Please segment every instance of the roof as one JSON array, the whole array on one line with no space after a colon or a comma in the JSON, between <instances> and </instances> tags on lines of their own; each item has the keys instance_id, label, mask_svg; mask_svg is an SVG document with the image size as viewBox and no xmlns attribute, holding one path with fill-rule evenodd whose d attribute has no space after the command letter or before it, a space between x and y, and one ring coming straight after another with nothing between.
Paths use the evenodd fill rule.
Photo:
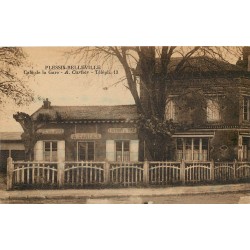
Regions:
<instances>
[{"instance_id":1,"label":"roof","mask_svg":"<svg viewBox=\"0 0 250 250\"><path fill-rule=\"evenodd\" d=\"M241 67L237 65L229 63L230 62L223 61L219 59L213 58L206 56L198 56L196 57L191 57L187 60L185 62L183 66L183 70L182 72L187 74L194 73L204 73L202 74L211 73L218 73L216 74L228 72L237 73L242 73L246 71ZM173 72L176 68L183 58L184 57L172 57L169 63L168 68L168 72ZM160 58L157 58L155 68L157 74L161 71L161 67ZM137 71L140 75L140 65L138 65Z\"/></svg>"},{"instance_id":2,"label":"roof","mask_svg":"<svg viewBox=\"0 0 250 250\"><path fill-rule=\"evenodd\" d=\"M0 141L14 141L21 140L21 138L22 132L0 132Z\"/></svg>"},{"instance_id":3,"label":"roof","mask_svg":"<svg viewBox=\"0 0 250 250\"><path fill-rule=\"evenodd\" d=\"M136 105L118 105L114 106L50 106L50 108L44 108L44 106L39 109L32 115L32 119L35 120L43 119L43 117L48 117L49 121L68 120L133 120L138 118L137 110Z\"/></svg>"},{"instance_id":4,"label":"roof","mask_svg":"<svg viewBox=\"0 0 250 250\"><path fill-rule=\"evenodd\" d=\"M215 58L211 58L206 56L201 56L197 57L192 57L186 61L184 65L185 67L184 71L193 71L210 72L229 71L240 71L244 70L242 68L238 66L225 61L220 60ZM172 58L169 65L170 71L175 69L178 64L180 63L183 58L179 57L175 57L177 58Z\"/></svg>"}]
</instances>

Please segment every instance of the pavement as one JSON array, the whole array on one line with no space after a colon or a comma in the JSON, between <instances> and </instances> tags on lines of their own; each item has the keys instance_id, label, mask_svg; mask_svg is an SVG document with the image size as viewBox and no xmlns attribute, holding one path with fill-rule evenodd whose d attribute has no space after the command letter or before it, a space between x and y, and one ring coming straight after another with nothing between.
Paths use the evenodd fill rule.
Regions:
<instances>
[{"instance_id":1,"label":"pavement","mask_svg":"<svg viewBox=\"0 0 250 250\"><path fill-rule=\"evenodd\" d=\"M0 200L3 204L4 201L15 200L24 200L35 199L39 200L54 199L60 199L64 200L69 199L100 199L116 197L127 197L131 198L142 197L167 196L190 195L215 194L235 193L240 192L246 192L250 191L250 183L238 184L213 185L191 186L160 187L136 188L119 188L109 189L111 188L103 189L65 189L31 190L16 190L6 191L6 180L5 175L0 174ZM242 197L241 203L250 203L250 196L245 196L247 197Z\"/></svg>"}]
</instances>

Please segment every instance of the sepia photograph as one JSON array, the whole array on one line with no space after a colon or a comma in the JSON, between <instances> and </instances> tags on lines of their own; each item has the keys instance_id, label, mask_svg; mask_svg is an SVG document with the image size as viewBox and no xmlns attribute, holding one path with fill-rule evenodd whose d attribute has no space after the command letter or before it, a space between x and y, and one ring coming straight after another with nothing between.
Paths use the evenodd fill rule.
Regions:
<instances>
[{"instance_id":1,"label":"sepia photograph","mask_svg":"<svg viewBox=\"0 0 250 250\"><path fill-rule=\"evenodd\" d=\"M0 221L1 249L37 250L52 249L107 249L112 250L149 249L191 250L232 249L247 249L249 236L250 172L250 56L249 9L246 1L240 0L236 2L186 0L124 1L105 0L37 1L26 0L22 1L9 0L1 2L0 28Z\"/></svg>"},{"instance_id":2,"label":"sepia photograph","mask_svg":"<svg viewBox=\"0 0 250 250\"><path fill-rule=\"evenodd\" d=\"M0 157L1 182L0 203L85 204L221 204L250 203L250 196L250 47L246 46L94 46L72 47L42 47L0 47L1 86Z\"/></svg>"}]
</instances>

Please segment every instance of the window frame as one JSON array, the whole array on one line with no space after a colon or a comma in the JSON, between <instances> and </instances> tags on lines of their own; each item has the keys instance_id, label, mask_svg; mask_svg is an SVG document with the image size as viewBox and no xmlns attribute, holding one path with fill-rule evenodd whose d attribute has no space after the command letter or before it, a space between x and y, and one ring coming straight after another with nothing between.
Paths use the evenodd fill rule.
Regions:
<instances>
[{"instance_id":1,"label":"window frame","mask_svg":"<svg viewBox=\"0 0 250 250\"><path fill-rule=\"evenodd\" d=\"M57 162L58 154L57 156L58 152L58 140L43 140L43 159L45 162ZM52 143L55 142L56 142L56 160L54 161L53 159L52 161L53 155L52 156L53 148ZM46 151L45 148L45 143L49 143L48 142L50 143L50 151ZM48 161L45 158L45 152L49 152L49 156L50 160Z\"/></svg>"},{"instance_id":2,"label":"window frame","mask_svg":"<svg viewBox=\"0 0 250 250\"><path fill-rule=\"evenodd\" d=\"M244 94L243 98L242 113L242 120L245 122L249 122L250 120L250 96L245 96ZM246 113L245 111L245 107L247 108ZM247 100L247 105L245 105L245 103ZM246 120L245 117L245 113L246 115Z\"/></svg>"},{"instance_id":3,"label":"window frame","mask_svg":"<svg viewBox=\"0 0 250 250\"><path fill-rule=\"evenodd\" d=\"M94 145L94 152L93 156L95 156L93 158L95 159L91 160L84 160L86 161L90 161L88 162L95 161L96 157L96 145L95 141L77 141L77 161L83 161L79 159L79 143L93 143ZM87 149L88 151L88 147L87 145Z\"/></svg>"},{"instance_id":4,"label":"window frame","mask_svg":"<svg viewBox=\"0 0 250 250\"><path fill-rule=\"evenodd\" d=\"M244 136L243 134L242 139L242 160L245 161L249 161L250 159L250 137L248 136Z\"/></svg>"},{"instance_id":5,"label":"window frame","mask_svg":"<svg viewBox=\"0 0 250 250\"><path fill-rule=\"evenodd\" d=\"M166 102L165 109L165 119L167 120L171 120L176 122L176 102L174 98L175 97L169 97ZM170 105L169 107L167 106Z\"/></svg>"},{"instance_id":6,"label":"window frame","mask_svg":"<svg viewBox=\"0 0 250 250\"><path fill-rule=\"evenodd\" d=\"M184 137L180 138L176 138L176 155L175 153L176 160L180 160L178 157L180 154L180 152L182 152L181 155L182 155L181 160L182 160L191 161L198 161L200 162L209 160L209 138L207 137ZM195 150L197 151L197 149L195 149L195 144L194 141L198 139L199 140L198 145L199 145L198 154L198 159L194 159L195 157ZM187 157L186 151L189 150L190 150L191 154L191 159L186 159ZM204 145L203 141L205 138L207 141L207 149L204 149ZM207 151L206 155L206 159L204 160L203 150L205 150ZM188 143L187 145L188 140L191 140L191 144L189 144L189 147L191 148L187 148ZM180 148L180 144L178 144L178 140L179 140L183 143L182 144ZM202 155L202 159L200 159L201 157Z\"/></svg>"},{"instance_id":7,"label":"window frame","mask_svg":"<svg viewBox=\"0 0 250 250\"><path fill-rule=\"evenodd\" d=\"M126 139L124 140L114 140L115 144L115 153L114 151L115 155L115 161L118 162L125 162L124 160L124 142L128 142L129 144L129 151L125 151L130 153L128 153L129 159L130 160L126 160L126 162L129 161L130 161L131 146L130 143L131 145L131 140L126 140ZM117 142L122 142L122 149L121 153L122 151L122 156L121 161L118 161L117 158Z\"/></svg>"},{"instance_id":8,"label":"window frame","mask_svg":"<svg viewBox=\"0 0 250 250\"><path fill-rule=\"evenodd\" d=\"M212 122L210 123L216 122L220 122L221 120L221 112L222 110L220 106L219 100L214 98L207 98L206 103L207 107L206 108L206 112L207 122ZM217 112L218 114L218 115L216 118L215 115ZM210 116L209 114L210 112Z\"/></svg>"}]
</instances>

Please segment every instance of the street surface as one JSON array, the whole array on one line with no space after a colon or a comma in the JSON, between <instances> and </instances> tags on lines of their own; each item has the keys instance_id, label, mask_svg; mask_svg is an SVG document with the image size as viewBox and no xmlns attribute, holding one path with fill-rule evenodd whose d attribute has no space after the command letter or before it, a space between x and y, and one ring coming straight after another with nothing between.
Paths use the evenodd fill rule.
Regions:
<instances>
[{"instance_id":1,"label":"street surface","mask_svg":"<svg viewBox=\"0 0 250 250\"><path fill-rule=\"evenodd\" d=\"M190 195L178 195L156 196L147 196L139 197L141 196L126 197L90 198L63 199L29 199L7 200L1 200L0 203L17 204L235 204L239 203L241 198L249 197L250 202L250 192L240 192L238 193L212 194Z\"/></svg>"}]
</instances>

